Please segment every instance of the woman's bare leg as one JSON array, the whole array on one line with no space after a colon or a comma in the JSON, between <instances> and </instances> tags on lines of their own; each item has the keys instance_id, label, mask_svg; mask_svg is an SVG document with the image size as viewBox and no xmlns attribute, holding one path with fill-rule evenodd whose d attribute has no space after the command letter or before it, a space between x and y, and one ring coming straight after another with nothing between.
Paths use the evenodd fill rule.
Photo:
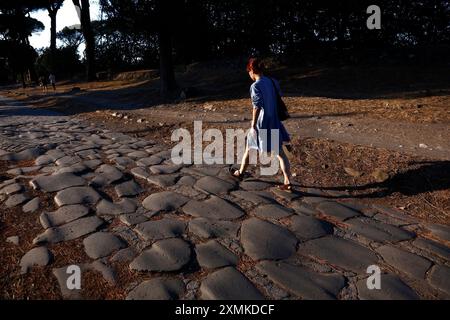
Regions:
<instances>
[{"instance_id":1,"label":"woman's bare leg","mask_svg":"<svg viewBox=\"0 0 450 320\"><path fill-rule=\"evenodd\" d=\"M246 149L244 153L239 171L236 171L235 175L241 175L245 172L247 167L249 163L249 149L247 146Z\"/></svg>"},{"instance_id":2,"label":"woman's bare leg","mask_svg":"<svg viewBox=\"0 0 450 320\"><path fill-rule=\"evenodd\" d=\"M287 156L283 149L281 147L279 155L277 155L278 159L279 159L280 165L284 178L284 184L287 185L291 184L291 175L290 164Z\"/></svg>"}]
</instances>

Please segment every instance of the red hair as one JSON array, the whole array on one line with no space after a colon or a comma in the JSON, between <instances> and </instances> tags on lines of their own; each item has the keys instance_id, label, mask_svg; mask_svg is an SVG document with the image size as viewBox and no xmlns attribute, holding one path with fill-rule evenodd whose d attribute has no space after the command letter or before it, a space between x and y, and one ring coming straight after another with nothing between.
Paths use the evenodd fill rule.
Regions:
<instances>
[{"instance_id":1,"label":"red hair","mask_svg":"<svg viewBox=\"0 0 450 320\"><path fill-rule=\"evenodd\" d=\"M260 74L264 71L265 67L263 62L258 58L250 58L247 64L247 68L246 66L247 72L253 71L256 74Z\"/></svg>"}]
</instances>

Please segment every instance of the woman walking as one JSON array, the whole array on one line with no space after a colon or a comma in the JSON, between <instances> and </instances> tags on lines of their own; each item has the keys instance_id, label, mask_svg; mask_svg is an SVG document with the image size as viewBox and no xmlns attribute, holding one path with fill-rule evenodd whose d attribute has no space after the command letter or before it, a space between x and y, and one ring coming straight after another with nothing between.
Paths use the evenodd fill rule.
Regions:
<instances>
[{"instance_id":1,"label":"woman walking","mask_svg":"<svg viewBox=\"0 0 450 320\"><path fill-rule=\"evenodd\" d=\"M280 120L278 114L278 95L280 95L280 88L278 82L264 75L264 65L260 59L256 58L251 58L247 65L247 71L250 77L255 82L251 85L250 92L253 108L251 129L255 129L258 137L257 146L259 152L276 154L284 177L284 183L279 188L286 191L292 191L291 178L290 163L282 147L283 143L291 141L289 135ZM240 170L235 170L232 174L238 178L242 178L249 163L249 146L247 145L241 164ZM272 141L271 137L278 137L278 143ZM265 130L264 134L260 133ZM279 132L272 132L275 130Z\"/></svg>"}]
</instances>

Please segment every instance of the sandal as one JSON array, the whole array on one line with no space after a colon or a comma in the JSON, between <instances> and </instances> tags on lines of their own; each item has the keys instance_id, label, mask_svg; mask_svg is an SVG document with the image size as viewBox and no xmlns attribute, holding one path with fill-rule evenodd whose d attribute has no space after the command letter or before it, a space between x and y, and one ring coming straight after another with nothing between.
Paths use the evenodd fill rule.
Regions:
<instances>
[{"instance_id":1,"label":"sandal","mask_svg":"<svg viewBox=\"0 0 450 320\"><path fill-rule=\"evenodd\" d=\"M285 184L281 185L278 185L278 187L281 191L292 192L292 184Z\"/></svg>"},{"instance_id":2,"label":"sandal","mask_svg":"<svg viewBox=\"0 0 450 320\"><path fill-rule=\"evenodd\" d=\"M231 168L230 166L229 171L230 175L235 179L239 179L237 180L242 181L243 177L243 173L242 175L238 169Z\"/></svg>"}]
</instances>

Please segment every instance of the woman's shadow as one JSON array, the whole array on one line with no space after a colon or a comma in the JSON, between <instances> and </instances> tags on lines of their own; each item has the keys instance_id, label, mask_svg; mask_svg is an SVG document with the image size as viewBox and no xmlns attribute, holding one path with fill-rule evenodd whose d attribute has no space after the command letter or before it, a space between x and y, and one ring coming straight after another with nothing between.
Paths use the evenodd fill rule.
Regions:
<instances>
[{"instance_id":1,"label":"woman's shadow","mask_svg":"<svg viewBox=\"0 0 450 320\"><path fill-rule=\"evenodd\" d=\"M444 190L450 189L450 161L428 161L424 162L415 162L414 165L419 165L419 167L394 175L383 182L377 183L371 183L359 186L322 187L319 189L327 190L346 191L362 191L372 189L377 189L376 191L350 196L338 196L335 198L378 198L387 196L397 192L407 196L411 196L433 191Z\"/></svg>"}]
</instances>

